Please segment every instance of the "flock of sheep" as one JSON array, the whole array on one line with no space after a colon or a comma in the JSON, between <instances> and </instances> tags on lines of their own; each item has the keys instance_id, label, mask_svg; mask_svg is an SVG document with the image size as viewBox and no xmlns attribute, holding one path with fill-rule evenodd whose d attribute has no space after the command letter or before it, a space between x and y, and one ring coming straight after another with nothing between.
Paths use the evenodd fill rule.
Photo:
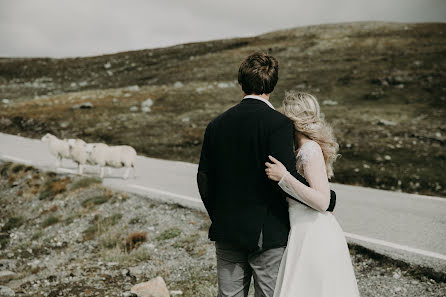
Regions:
<instances>
[{"instance_id":1,"label":"flock of sheep","mask_svg":"<svg viewBox=\"0 0 446 297\"><path fill-rule=\"evenodd\" d=\"M99 166L100 170L100 178L104 177L104 171L105 167L121 168L124 167L126 168L123 178L127 179L132 168L133 177L135 177L135 172L136 152L134 148L126 145L112 146L102 143L87 143L80 139L60 139L51 134L47 133L41 140L48 144L49 151L57 157L57 167L62 166L63 159L70 159L78 164L78 171L81 176L83 172L84 166L88 165Z\"/></svg>"}]
</instances>

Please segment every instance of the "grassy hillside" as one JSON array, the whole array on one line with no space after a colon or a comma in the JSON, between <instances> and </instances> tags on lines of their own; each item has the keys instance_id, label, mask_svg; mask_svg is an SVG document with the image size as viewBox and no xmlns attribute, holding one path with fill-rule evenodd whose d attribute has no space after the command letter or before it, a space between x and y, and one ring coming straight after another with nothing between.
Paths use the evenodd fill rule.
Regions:
<instances>
[{"instance_id":1,"label":"grassy hillside","mask_svg":"<svg viewBox=\"0 0 446 297\"><path fill-rule=\"evenodd\" d=\"M271 53L279 60L280 67L279 82L271 100L276 106L280 105L285 90L296 89L308 91L319 98L326 117L333 126L340 145L341 158L335 165L335 182L435 195L446 196L445 172L446 162L445 142L446 138L446 24L352 23L348 24L312 26L275 32L251 38L212 41L93 57L62 59L33 58L29 59L0 58L0 99L9 98L9 104L0 103L0 131L37 138L48 132L61 137L79 137L89 141L103 141L114 144L131 144L141 155L193 162L198 162L204 128L211 119L241 100L241 91L236 82L238 66L247 55L258 50ZM149 98L154 102L150 112L141 112L141 102ZM72 106L84 102L92 103L92 108L77 109Z\"/></svg>"}]
</instances>

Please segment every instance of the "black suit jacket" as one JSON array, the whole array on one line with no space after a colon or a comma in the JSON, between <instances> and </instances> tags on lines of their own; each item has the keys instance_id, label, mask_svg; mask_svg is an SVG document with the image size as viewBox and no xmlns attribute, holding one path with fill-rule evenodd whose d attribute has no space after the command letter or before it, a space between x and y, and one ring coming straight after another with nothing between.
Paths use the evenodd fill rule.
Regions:
<instances>
[{"instance_id":1,"label":"black suit jacket","mask_svg":"<svg viewBox=\"0 0 446 297\"><path fill-rule=\"evenodd\" d=\"M272 155L284 164L288 171L304 184L308 185L304 177L297 173L293 141L294 130L292 121L260 100L246 98L241 103L231 108L209 123L205 132L197 176L198 185L201 197L212 222L209 232L209 238L214 241L230 242L249 249L255 249L258 245L260 233L263 232L263 248L272 248L286 245L290 227L286 195L275 182L268 179L265 172L265 162L269 161L268 155ZM332 192L329 210L335 209L335 194Z\"/></svg>"}]
</instances>

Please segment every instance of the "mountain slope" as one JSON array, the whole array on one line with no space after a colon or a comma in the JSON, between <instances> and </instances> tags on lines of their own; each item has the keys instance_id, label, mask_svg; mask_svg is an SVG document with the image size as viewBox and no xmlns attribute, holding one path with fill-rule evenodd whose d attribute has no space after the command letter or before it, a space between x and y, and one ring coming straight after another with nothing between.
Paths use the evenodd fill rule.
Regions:
<instances>
[{"instance_id":1,"label":"mountain slope","mask_svg":"<svg viewBox=\"0 0 446 297\"><path fill-rule=\"evenodd\" d=\"M213 41L93 57L62 59L16 59L6 58L0 59L0 98L8 98L10 103L0 106L0 131L34 137L50 132L60 137L78 137L93 141L133 145L138 152L149 156L198 162L204 128L212 118L241 100L241 92L236 82L238 67L243 58L257 50L271 53L279 60L280 68L279 82L271 99L274 105L279 106L285 91L291 89L305 90L317 96L328 121L332 124L340 144L342 157L335 165L334 181L390 189L446 196L445 174L443 170L446 166L445 140L446 62L446 24L354 23L305 27L274 32L256 37ZM141 112L140 103L149 98L154 102L150 113ZM89 101L94 108L86 109L72 109L73 105Z\"/></svg>"}]
</instances>

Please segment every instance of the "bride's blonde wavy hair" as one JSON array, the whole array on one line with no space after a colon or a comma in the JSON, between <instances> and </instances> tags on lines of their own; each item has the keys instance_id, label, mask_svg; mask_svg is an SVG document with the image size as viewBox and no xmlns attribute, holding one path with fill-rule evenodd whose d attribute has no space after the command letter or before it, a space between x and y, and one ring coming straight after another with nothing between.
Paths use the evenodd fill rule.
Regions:
<instances>
[{"instance_id":1,"label":"bride's blonde wavy hair","mask_svg":"<svg viewBox=\"0 0 446 297\"><path fill-rule=\"evenodd\" d=\"M336 140L331 127L324 119L324 115L321 113L319 104L316 98L312 95L307 93L295 91L287 91L281 108L281 112L293 121L295 130L303 134L312 140L318 143L322 150L326 166L327 175L330 179L333 175L333 164L339 155L338 154L339 146ZM295 141L296 146L298 146L297 135Z\"/></svg>"}]
</instances>

